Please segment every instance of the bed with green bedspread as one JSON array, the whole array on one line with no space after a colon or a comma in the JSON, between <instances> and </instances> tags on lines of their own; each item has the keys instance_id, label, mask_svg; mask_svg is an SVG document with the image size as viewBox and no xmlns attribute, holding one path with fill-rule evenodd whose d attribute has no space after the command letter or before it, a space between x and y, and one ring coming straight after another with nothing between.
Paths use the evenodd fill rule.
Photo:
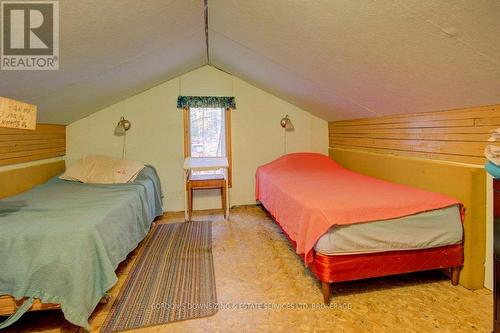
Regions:
<instances>
[{"instance_id":1,"label":"bed with green bedspread","mask_svg":"<svg viewBox=\"0 0 500 333\"><path fill-rule=\"evenodd\" d=\"M115 272L117 267L147 234L155 217L162 215L162 198L160 182L154 168L148 166L141 171L135 182L109 185L87 184L61 180L57 177L24 193L0 201L0 295L11 295L16 299L29 298L16 314L6 321L0 317L0 327L9 325L16 321L29 306L33 299L38 298L44 303L56 303L60 305L66 319L73 324L89 329L88 319L101 298L118 281Z\"/></svg>"}]
</instances>

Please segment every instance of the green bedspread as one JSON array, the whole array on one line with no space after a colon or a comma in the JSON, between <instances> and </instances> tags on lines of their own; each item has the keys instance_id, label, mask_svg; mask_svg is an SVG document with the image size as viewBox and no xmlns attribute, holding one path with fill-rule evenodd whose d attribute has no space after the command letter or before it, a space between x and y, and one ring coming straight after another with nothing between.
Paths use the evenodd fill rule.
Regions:
<instances>
[{"instance_id":1,"label":"green bedspread","mask_svg":"<svg viewBox=\"0 0 500 333\"><path fill-rule=\"evenodd\" d=\"M0 201L0 295L10 295L18 299L25 297L38 298L43 302L60 304L65 317L70 323L89 329L88 319L101 298L117 281L116 268L147 234L154 218L162 214L161 189L155 169L147 166L133 183L110 185L85 184L60 180L56 178L27 192ZM14 316L9 322L17 320Z\"/></svg>"}]
</instances>

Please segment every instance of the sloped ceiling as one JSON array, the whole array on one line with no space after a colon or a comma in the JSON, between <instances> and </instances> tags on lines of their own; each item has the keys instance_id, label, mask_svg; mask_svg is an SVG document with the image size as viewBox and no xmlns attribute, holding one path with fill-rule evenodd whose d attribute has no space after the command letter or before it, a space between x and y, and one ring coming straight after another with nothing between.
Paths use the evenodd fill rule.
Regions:
<instances>
[{"instance_id":1,"label":"sloped ceiling","mask_svg":"<svg viewBox=\"0 0 500 333\"><path fill-rule=\"evenodd\" d=\"M61 2L61 70L49 72L16 72L0 71L0 95L38 104L40 121L66 124L178 75L208 63L249 82L327 120L333 120L446 109L500 103L500 0L359 0L312 1L298 0L208 0L209 16L209 58L206 51L202 0L143 0L65 0Z\"/></svg>"},{"instance_id":2,"label":"sloped ceiling","mask_svg":"<svg viewBox=\"0 0 500 333\"><path fill-rule=\"evenodd\" d=\"M181 74L203 65L207 63L204 27L203 2L198 0L160 0L148 1L126 0L60 0L60 71L0 71L0 96L10 97L39 105L39 122L67 124L84 117L103 108Z\"/></svg>"},{"instance_id":3,"label":"sloped ceiling","mask_svg":"<svg viewBox=\"0 0 500 333\"><path fill-rule=\"evenodd\" d=\"M276 1L256 0L248 1L210 0L210 47L212 64L266 89L328 120L366 117L380 115L439 110L496 103L500 103L500 0L467 1L447 0L394 0Z\"/></svg>"}]
</instances>

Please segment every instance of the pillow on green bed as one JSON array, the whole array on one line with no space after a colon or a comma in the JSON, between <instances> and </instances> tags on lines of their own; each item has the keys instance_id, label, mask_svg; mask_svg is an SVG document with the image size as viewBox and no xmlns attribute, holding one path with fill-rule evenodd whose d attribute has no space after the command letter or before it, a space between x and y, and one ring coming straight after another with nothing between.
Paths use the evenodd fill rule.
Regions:
<instances>
[{"instance_id":1,"label":"pillow on green bed","mask_svg":"<svg viewBox=\"0 0 500 333\"><path fill-rule=\"evenodd\" d=\"M84 183L103 184L127 183L135 180L140 171L145 167L144 163L131 160L119 159L106 156L96 155L90 155L83 158L67 169L65 173L58 178L73 181L79 181Z\"/></svg>"}]
</instances>

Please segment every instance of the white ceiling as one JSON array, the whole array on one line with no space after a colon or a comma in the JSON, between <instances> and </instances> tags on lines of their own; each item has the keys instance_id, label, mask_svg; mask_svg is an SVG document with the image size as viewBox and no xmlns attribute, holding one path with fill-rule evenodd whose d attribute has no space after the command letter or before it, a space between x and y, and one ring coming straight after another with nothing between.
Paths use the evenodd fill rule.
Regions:
<instances>
[{"instance_id":1,"label":"white ceiling","mask_svg":"<svg viewBox=\"0 0 500 333\"><path fill-rule=\"evenodd\" d=\"M322 1L304 0L209 0L209 44L210 64L241 78L327 120L356 118L380 115L427 111L500 103L500 0L348 0ZM202 0L119 0L61 0L61 70L51 72L0 72L0 95L35 103L39 106L40 122L69 123L125 98L207 63Z\"/></svg>"},{"instance_id":2,"label":"white ceiling","mask_svg":"<svg viewBox=\"0 0 500 333\"><path fill-rule=\"evenodd\" d=\"M150 0L146 1L128 0L60 0L60 71L0 71L0 96L10 97L39 105L39 122L68 124L96 111L161 83L169 79L206 64L206 53L204 29L203 2L199 0Z\"/></svg>"},{"instance_id":3,"label":"white ceiling","mask_svg":"<svg viewBox=\"0 0 500 333\"><path fill-rule=\"evenodd\" d=\"M328 120L366 117L377 115L438 110L496 103L500 102L500 0L394 0L276 1L254 0L250 1L210 0L210 43L213 64L274 93ZM457 33L452 37L445 31Z\"/></svg>"}]
</instances>

